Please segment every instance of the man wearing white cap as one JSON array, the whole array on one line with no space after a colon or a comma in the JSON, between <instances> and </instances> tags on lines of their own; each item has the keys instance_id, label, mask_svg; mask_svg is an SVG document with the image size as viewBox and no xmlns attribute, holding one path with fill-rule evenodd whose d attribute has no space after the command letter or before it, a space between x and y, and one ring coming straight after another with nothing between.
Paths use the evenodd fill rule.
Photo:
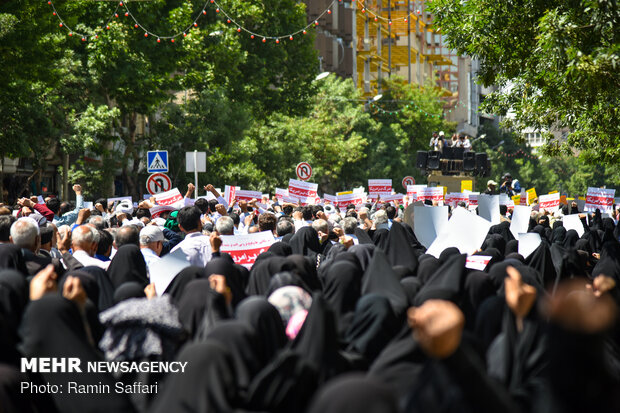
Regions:
<instances>
[{"instance_id":1,"label":"man wearing white cap","mask_svg":"<svg viewBox=\"0 0 620 413\"><path fill-rule=\"evenodd\" d=\"M488 180L487 184L487 188L483 194L492 195L496 194L496 190L497 184L498 183L493 180Z\"/></svg>"},{"instance_id":2,"label":"man wearing white cap","mask_svg":"<svg viewBox=\"0 0 620 413\"><path fill-rule=\"evenodd\" d=\"M163 248L164 235L162 229L154 225L146 225L140 232L139 241L140 239L140 248L147 266L147 270L150 278L151 269L162 259L159 256Z\"/></svg>"}]
</instances>

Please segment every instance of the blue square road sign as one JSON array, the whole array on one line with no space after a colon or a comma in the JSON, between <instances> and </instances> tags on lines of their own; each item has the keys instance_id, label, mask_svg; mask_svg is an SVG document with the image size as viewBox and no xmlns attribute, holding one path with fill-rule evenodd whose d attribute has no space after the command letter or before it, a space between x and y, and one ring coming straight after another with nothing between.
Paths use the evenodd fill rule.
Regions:
<instances>
[{"instance_id":1,"label":"blue square road sign","mask_svg":"<svg viewBox=\"0 0 620 413\"><path fill-rule=\"evenodd\" d=\"M147 151L147 173L168 172L168 151Z\"/></svg>"}]
</instances>

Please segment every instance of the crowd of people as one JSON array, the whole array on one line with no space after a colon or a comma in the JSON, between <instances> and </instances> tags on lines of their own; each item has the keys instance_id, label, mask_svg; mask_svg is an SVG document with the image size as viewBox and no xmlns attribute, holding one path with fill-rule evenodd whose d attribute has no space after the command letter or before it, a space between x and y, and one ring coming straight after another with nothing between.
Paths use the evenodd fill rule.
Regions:
<instances>
[{"instance_id":1,"label":"crowd of people","mask_svg":"<svg viewBox=\"0 0 620 413\"><path fill-rule=\"evenodd\" d=\"M541 244L527 258L519 254L519 243L510 231L511 210L502 208L500 224L493 225L475 254L492 258L481 271L467 268L467 255L448 247L438 256L429 255L418 241L403 204L377 202L340 209L328 204L302 206L269 199L227 202L211 184L204 187L211 199L199 198L182 207L157 210L155 199L109 204L101 198L85 209L81 186L75 184L76 203L21 198L15 208L0 205L0 412L339 412L620 412L620 240L619 209L610 216L579 212L576 203L561 206L561 215L532 210L528 231L540 234ZM23 371L23 358L78 358L81 362L120 361L187 362L184 372L77 372ZM247 269L221 250L222 236L271 231L276 241ZM192 264L175 273L164 291L158 292L150 275L158 272L167 254L183 256ZM584 235L564 228L561 217L579 213ZM88 395L69 392L68 382L90 387ZM66 386L59 392L40 390L47 386ZM135 391L113 391L118 382ZM504 177L503 187L513 190L515 184ZM110 393L91 390L110 384ZM197 189L189 184L186 199Z\"/></svg>"},{"instance_id":2,"label":"crowd of people","mask_svg":"<svg viewBox=\"0 0 620 413\"><path fill-rule=\"evenodd\" d=\"M446 139L445 135L443 131L433 132L429 145L430 149L436 151L442 152L444 148L448 148L452 147L457 148L463 148L464 152L468 152L472 150L472 145L468 135L464 134L457 133L453 134L450 140Z\"/></svg>"}]
</instances>

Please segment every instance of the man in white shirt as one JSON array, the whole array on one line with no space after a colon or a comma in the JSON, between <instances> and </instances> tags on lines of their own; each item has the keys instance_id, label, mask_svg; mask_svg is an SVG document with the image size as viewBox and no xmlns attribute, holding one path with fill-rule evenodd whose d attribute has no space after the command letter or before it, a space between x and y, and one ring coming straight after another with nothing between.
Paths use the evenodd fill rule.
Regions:
<instances>
[{"instance_id":1,"label":"man in white shirt","mask_svg":"<svg viewBox=\"0 0 620 413\"><path fill-rule=\"evenodd\" d=\"M89 225L82 225L75 228L72 233L71 238L72 243L73 257L85 267L90 266L97 266L106 270L111 262L105 262L98 259L94 258L98 245L98 239L99 235L97 230L93 227Z\"/></svg>"},{"instance_id":2,"label":"man in white shirt","mask_svg":"<svg viewBox=\"0 0 620 413\"><path fill-rule=\"evenodd\" d=\"M213 253L219 253L219 248L221 244L221 240L216 232L212 233L211 238L202 234L202 230L201 213L200 209L194 206L189 206L181 209L177 215L177 219L180 229L186 234L184 240L174 247L170 253L180 249L186 254L191 265L205 267Z\"/></svg>"},{"instance_id":3,"label":"man in white shirt","mask_svg":"<svg viewBox=\"0 0 620 413\"><path fill-rule=\"evenodd\" d=\"M139 239L141 252L142 253L147 266L147 270L150 278L151 269L158 264L161 259L159 255L160 255L163 248L163 242L165 239L162 229L155 225L148 225L140 231Z\"/></svg>"}]
</instances>

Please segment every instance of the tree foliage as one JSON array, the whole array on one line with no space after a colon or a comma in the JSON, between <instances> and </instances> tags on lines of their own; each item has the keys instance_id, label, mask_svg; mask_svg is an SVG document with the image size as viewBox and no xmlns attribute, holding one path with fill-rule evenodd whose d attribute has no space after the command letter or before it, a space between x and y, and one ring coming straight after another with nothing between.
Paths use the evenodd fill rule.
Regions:
<instances>
[{"instance_id":1,"label":"tree foliage","mask_svg":"<svg viewBox=\"0 0 620 413\"><path fill-rule=\"evenodd\" d=\"M576 149L587 163L594 164L602 162L608 165L617 165L620 161L620 119L619 115L620 101L620 44L619 40L620 10L616 0L524 0L508 1L476 0L470 1L432 0L431 5L436 25L445 36L449 46L480 61L479 81L486 86L497 85L500 90L488 96L483 104L486 112L504 115L510 110L514 111L514 118L507 118L504 125L519 130L529 127L544 130L565 128L570 131L565 142L557 142L547 135L546 154L569 155Z\"/></svg>"}]
</instances>

